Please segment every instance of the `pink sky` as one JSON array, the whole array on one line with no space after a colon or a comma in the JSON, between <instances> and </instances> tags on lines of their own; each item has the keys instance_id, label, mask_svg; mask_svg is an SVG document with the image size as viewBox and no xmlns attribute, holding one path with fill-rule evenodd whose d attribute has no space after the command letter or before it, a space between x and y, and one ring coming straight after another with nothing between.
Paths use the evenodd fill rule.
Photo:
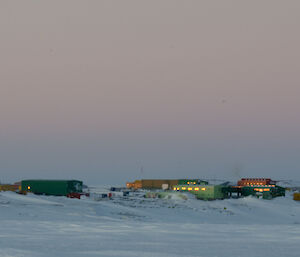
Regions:
<instances>
[{"instance_id":1,"label":"pink sky","mask_svg":"<svg viewBox=\"0 0 300 257\"><path fill-rule=\"evenodd\" d=\"M116 176L119 183L141 176L139 169L144 166L144 177L236 177L237 166L242 176L271 176L275 178L300 178L299 150L300 110L300 49L300 1L220 1L131 0L123 1L78 1L74 0L56 1L4 1L0 2L0 29L1 33L0 56L0 117L1 121L0 138L0 179L10 181L31 177L79 177L90 182L111 182Z\"/></svg>"}]
</instances>

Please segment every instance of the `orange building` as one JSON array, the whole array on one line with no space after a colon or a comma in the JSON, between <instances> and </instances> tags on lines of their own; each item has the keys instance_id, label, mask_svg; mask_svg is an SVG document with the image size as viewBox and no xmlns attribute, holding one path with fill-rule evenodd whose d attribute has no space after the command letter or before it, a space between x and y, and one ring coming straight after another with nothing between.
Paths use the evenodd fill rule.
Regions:
<instances>
[{"instance_id":1,"label":"orange building","mask_svg":"<svg viewBox=\"0 0 300 257\"><path fill-rule=\"evenodd\" d=\"M142 184L141 180L136 180L133 182L128 182L126 183L126 187L129 189L136 189L134 190L140 189L142 188Z\"/></svg>"}]
</instances>

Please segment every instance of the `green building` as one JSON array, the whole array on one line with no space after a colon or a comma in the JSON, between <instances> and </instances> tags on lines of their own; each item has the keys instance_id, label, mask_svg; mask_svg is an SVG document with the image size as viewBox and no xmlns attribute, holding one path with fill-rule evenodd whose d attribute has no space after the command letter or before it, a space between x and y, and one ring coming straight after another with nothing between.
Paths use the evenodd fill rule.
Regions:
<instances>
[{"instance_id":1,"label":"green building","mask_svg":"<svg viewBox=\"0 0 300 257\"><path fill-rule=\"evenodd\" d=\"M195 194L195 195L197 199L204 200L211 200L224 199L228 197L227 194L227 187L226 187L219 185L206 185L206 186L201 188L201 190L192 192Z\"/></svg>"},{"instance_id":2,"label":"green building","mask_svg":"<svg viewBox=\"0 0 300 257\"><path fill-rule=\"evenodd\" d=\"M208 185L208 182L203 180L197 179L181 179L178 181L178 185Z\"/></svg>"},{"instance_id":3,"label":"green building","mask_svg":"<svg viewBox=\"0 0 300 257\"><path fill-rule=\"evenodd\" d=\"M26 192L31 192L37 194L51 195L60 196L67 196L68 194L75 193L81 193L82 191L82 187L83 183L82 181L74 180L24 180L22 181L21 182L21 191Z\"/></svg>"},{"instance_id":4,"label":"green building","mask_svg":"<svg viewBox=\"0 0 300 257\"><path fill-rule=\"evenodd\" d=\"M175 191L186 191L191 193L195 195L197 199L204 200L210 200L223 199L228 198L228 191L226 186L218 185L178 185L173 187L174 192Z\"/></svg>"},{"instance_id":5,"label":"green building","mask_svg":"<svg viewBox=\"0 0 300 257\"><path fill-rule=\"evenodd\" d=\"M259 185L254 185L252 186L246 186L241 188L241 195L244 196L250 196L250 195L264 198L265 199L271 199L275 197L285 196L285 188L275 185L265 185L257 186Z\"/></svg>"}]
</instances>

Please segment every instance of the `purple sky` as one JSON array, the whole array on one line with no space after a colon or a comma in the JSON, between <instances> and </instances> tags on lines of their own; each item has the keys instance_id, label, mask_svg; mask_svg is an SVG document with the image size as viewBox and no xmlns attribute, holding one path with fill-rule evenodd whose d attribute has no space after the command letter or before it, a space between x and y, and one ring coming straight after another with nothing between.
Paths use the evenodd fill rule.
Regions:
<instances>
[{"instance_id":1,"label":"purple sky","mask_svg":"<svg viewBox=\"0 0 300 257\"><path fill-rule=\"evenodd\" d=\"M0 175L1 182L12 182L25 178L79 178L90 184L121 183L138 178L179 178L183 177L236 179L242 176L267 176L275 179L300 178L300 77L300 2L271 0L234 1L212 0L206 1L174 0L78 1L74 0L28 1L1 0L0 5Z\"/></svg>"}]
</instances>

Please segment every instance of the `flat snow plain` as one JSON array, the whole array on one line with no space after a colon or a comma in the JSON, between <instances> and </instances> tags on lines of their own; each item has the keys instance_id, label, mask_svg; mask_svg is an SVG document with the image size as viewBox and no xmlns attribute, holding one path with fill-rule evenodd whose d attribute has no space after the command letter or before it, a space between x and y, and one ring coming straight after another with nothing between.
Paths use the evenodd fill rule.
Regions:
<instances>
[{"instance_id":1,"label":"flat snow plain","mask_svg":"<svg viewBox=\"0 0 300 257\"><path fill-rule=\"evenodd\" d=\"M126 198L117 197L113 200L96 201L92 198L80 199L69 199L64 197L38 196L29 194L25 196L9 192L0 192L0 257L76 257L105 256L136 257L182 257L197 256L210 257L245 256L300 257L300 202L293 201L291 195L271 200L258 199L250 197L244 198L213 201L204 201L196 200L191 197L185 200L175 198L170 200L156 199L145 199L140 195L130 196Z\"/></svg>"}]
</instances>

